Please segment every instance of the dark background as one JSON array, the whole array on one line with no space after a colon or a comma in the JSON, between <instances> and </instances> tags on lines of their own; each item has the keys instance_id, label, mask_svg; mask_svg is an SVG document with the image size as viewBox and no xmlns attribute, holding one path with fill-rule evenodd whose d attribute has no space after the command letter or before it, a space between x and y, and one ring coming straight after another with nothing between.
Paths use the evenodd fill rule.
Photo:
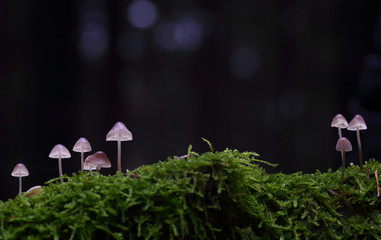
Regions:
<instances>
[{"instance_id":1,"label":"dark background","mask_svg":"<svg viewBox=\"0 0 381 240\"><path fill-rule=\"evenodd\" d=\"M18 191L18 181L9 174L18 162L25 163L31 175L24 178L24 190L58 176L57 160L47 157L54 145L61 143L71 150L78 138L85 137L92 143L93 151L105 151L114 166L101 171L106 175L116 172L116 142L105 142L106 134L117 121L123 121L134 136L133 142L122 142L122 167L131 170L143 164L166 160L168 156L186 154L190 143L198 153L209 151L201 136L211 141L217 151L227 148L259 152L261 159L280 164L274 171L311 173L318 169L325 171L329 168L337 169L341 163L340 155L335 149L337 130L330 127L331 119L340 112L350 121L355 114L361 114L367 122L368 130L361 133L365 160L374 157L380 160L379 139L381 116L380 112L381 62L381 21L380 2L347 0L295 1L258 0L246 1L174 1L111 1L85 0L81 1L4 1L0 10L0 69L1 137L0 200L14 197ZM72 159L63 159L63 172L69 174L79 171L81 154L72 152ZM350 139L354 148L347 162L358 164L356 134L345 130L342 134Z\"/></svg>"}]
</instances>

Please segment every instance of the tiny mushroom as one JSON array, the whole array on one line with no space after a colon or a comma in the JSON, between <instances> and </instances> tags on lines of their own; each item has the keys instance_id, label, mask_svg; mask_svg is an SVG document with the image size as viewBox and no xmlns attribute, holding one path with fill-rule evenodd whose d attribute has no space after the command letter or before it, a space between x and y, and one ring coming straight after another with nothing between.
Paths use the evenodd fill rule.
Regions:
<instances>
[{"instance_id":1,"label":"tiny mushroom","mask_svg":"<svg viewBox=\"0 0 381 240\"><path fill-rule=\"evenodd\" d=\"M33 195L37 195L43 191L43 190L42 186L38 185L39 186L35 186L29 189L25 192L25 196L29 197Z\"/></svg>"},{"instance_id":2,"label":"tiny mushroom","mask_svg":"<svg viewBox=\"0 0 381 240\"><path fill-rule=\"evenodd\" d=\"M11 176L20 178L19 179L19 195L21 195L22 189L22 177L28 176L29 174L28 170L27 169L24 164L20 163L18 163L14 168L11 174Z\"/></svg>"},{"instance_id":3,"label":"tiny mushroom","mask_svg":"<svg viewBox=\"0 0 381 240\"><path fill-rule=\"evenodd\" d=\"M348 123L344 116L341 114L337 114L333 119L331 123L331 127L337 127L338 129L339 138L343 137L342 136L342 132L341 129L344 129L348 127Z\"/></svg>"},{"instance_id":4,"label":"tiny mushroom","mask_svg":"<svg viewBox=\"0 0 381 240\"><path fill-rule=\"evenodd\" d=\"M81 171L83 174L84 170L84 152L90 152L92 150L91 147L91 146L87 139L83 137L82 137L78 139L78 140L73 147L73 151L76 152L80 152L81 154Z\"/></svg>"},{"instance_id":5,"label":"tiny mushroom","mask_svg":"<svg viewBox=\"0 0 381 240\"><path fill-rule=\"evenodd\" d=\"M133 138L132 134L126 127L122 122L117 122L113 127L108 133L106 137L106 141L117 141L118 143L118 153L117 157L118 169L119 172L122 172L121 161L121 141L131 141Z\"/></svg>"},{"instance_id":6,"label":"tiny mushroom","mask_svg":"<svg viewBox=\"0 0 381 240\"><path fill-rule=\"evenodd\" d=\"M102 168L110 168L111 166L111 164L107 156L104 152L100 151L88 156L85 161L84 165L86 166L86 171L87 169L91 171L91 170L96 169L98 173L101 167Z\"/></svg>"},{"instance_id":7,"label":"tiny mushroom","mask_svg":"<svg viewBox=\"0 0 381 240\"><path fill-rule=\"evenodd\" d=\"M352 146L350 142L347 138L343 137L341 138L339 138L336 145L336 150L341 152L342 160L342 173L340 190L343 184L344 177L345 165L345 153L351 151L352 151Z\"/></svg>"},{"instance_id":8,"label":"tiny mushroom","mask_svg":"<svg viewBox=\"0 0 381 240\"><path fill-rule=\"evenodd\" d=\"M362 116L357 114L354 117L350 122L347 128L347 130L352 131L356 131L358 147L359 151L359 157L360 169L363 169L362 149L361 143L359 130L366 130L367 128L367 126Z\"/></svg>"},{"instance_id":9,"label":"tiny mushroom","mask_svg":"<svg viewBox=\"0 0 381 240\"><path fill-rule=\"evenodd\" d=\"M66 147L61 144L58 144L54 146L49 155L50 158L53 158L58 159L59 174L60 178L60 182L63 183L62 172L62 164L61 159L66 158L70 158L71 156L70 152L69 151Z\"/></svg>"}]
</instances>

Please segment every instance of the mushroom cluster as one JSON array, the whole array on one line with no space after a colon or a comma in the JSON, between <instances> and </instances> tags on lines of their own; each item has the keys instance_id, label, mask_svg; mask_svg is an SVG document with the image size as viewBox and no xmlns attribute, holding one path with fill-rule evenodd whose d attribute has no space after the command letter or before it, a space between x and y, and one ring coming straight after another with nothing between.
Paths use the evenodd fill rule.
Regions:
<instances>
[{"instance_id":1,"label":"mushroom cluster","mask_svg":"<svg viewBox=\"0 0 381 240\"><path fill-rule=\"evenodd\" d=\"M341 129L346 129L350 131L356 131L358 145L359 157L359 161L360 169L364 169L363 168L362 147L359 132L359 130L363 130L368 129L363 118L361 115L355 115L353 119L348 123L344 116L341 114L337 114L333 119L331 123L331 127L334 127L338 128L338 132L339 138L336 145L336 150L341 152L342 162L342 175L340 189L341 189L343 182L344 178L345 164L345 153L351 151L352 151L352 146L350 142L347 138L343 137Z\"/></svg>"},{"instance_id":2,"label":"mushroom cluster","mask_svg":"<svg viewBox=\"0 0 381 240\"><path fill-rule=\"evenodd\" d=\"M111 163L107 156L104 152L100 151L88 156L84 161L84 153L93 151L89 141L85 138L81 136L73 146L73 151L81 153L81 173L85 170L91 171L94 170L98 171L102 168L111 168ZM121 141L132 141L132 135L131 133L122 122L117 122L110 131L106 134L106 141L118 141L118 150L117 161L118 171L122 173L121 160ZM49 159L50 158L58 159L58 167L60 182L63 183L62 159L71 158L71 155L69 151L65 146L61 144L56 144L52 149L49 155ZM18 163L12 171L11 175L19 178L19 193L21 196L22 190L22 180L21 178L30 175L24 164ZM37 186L35 190L34 188L28 190L25 194L29 196L42 191L41 186Z\"/></svg>"}]
</instances>

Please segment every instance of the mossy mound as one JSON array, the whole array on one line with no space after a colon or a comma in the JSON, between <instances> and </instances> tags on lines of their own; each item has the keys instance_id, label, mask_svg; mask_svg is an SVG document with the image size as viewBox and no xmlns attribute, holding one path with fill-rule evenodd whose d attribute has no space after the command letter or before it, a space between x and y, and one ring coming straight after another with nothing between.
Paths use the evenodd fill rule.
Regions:
<instances>
[{"instance_id":1,"label":"mossy mound","mask_svg":"<svg viewBox=\"0 0 381 240\"><path fill-rule=\"evenodd\" d=\"M376 196L376 182L373 171L380 168L381 164L374 160L367 162L362 171L356 166L350 166L346 171L343 189L339 191L341 174L339 170L334 172L306 174L299 173L291 174L267 174L260 165L269 164L256 158L258 154L228 149L222 152L208 152L201 155L194 153L181 158L171 158L167 161L141 167L126 174L117 174L113 176L105 176L95 173L75 174L62 184L55 179L46 184L42 193L28 197L20 196L5 202L0 202L0 239L169 239L339 239L381 239L381 201Z\"/></svg>"}]
</instances>

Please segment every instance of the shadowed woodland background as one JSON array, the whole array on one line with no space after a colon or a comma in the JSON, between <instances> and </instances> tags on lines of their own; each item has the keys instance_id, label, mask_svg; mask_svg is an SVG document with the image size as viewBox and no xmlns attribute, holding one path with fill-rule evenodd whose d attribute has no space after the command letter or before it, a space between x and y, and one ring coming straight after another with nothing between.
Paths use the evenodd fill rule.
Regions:
<instances>
[{"instance_id":1,"label":"shadowed woodland background","mask_svg":"<svg viewBox=\"0 0 381 240\"><path fill-rule=\"evenodd\" d=\"M0 10L1 146L0 199L5 200L17 194L18 181L9 175L16 163L23 162L31 174L24 179L24 190L58 176L57 160L47 158L54 145L61 143L71 150L78 137L86 137L92 145L94 151L105 151L114 165L111 169L101 170L105 174L113 174L116 170L116 142L105 142L106 135L116 121L123 121L133 134L134 141L122 143L122 168L131 170L143 164L166 160L168 156L186 154L190 143L194 151L202 153L209 150L201 136L211 141L217 151L229 148L260 153L261 159L280 164L274 171L292 172L337 169L341 163L340 155L335 149L337 130L330 127L331 119L340 112L350 121L355 114L363 114L369 129L361 133L365 160L374 157L380 161L379 139L381 130L380 96L381 78L381 10L379 1L329 1L277 1L273 0L231 1L156 1L150 0L116 1L85 0L81 1L43 1L3 2ZM63 159L63 172L69 174L79 171L81 154L72 152L72 159ZM347 154L350 162L358 164L357 145L354 132L344 131L354 147L354 152Z\"/></svg>"}]
</instances>

